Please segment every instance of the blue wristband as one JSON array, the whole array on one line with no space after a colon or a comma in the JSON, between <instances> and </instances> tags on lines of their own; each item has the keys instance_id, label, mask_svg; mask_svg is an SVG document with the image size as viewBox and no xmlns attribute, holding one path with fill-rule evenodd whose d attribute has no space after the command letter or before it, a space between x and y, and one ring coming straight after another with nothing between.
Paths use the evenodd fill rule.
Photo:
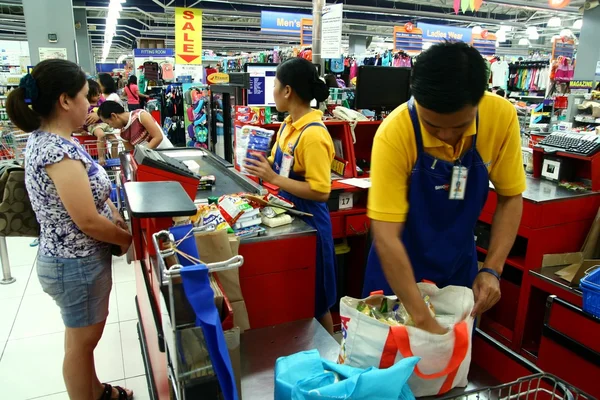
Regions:
<instances>
[{"instance_id":1,"label":"blue wristband","mask_svg":"<svg viewBox=\"0 0 600 400\"><path fill-rule=\"evenodd\" d=\"M481 268L478 273L482 273L483 272L491 274L497 278L500 282L501 278L500 275L495 270L488 268Z\"/></svg>"}]
</instances>

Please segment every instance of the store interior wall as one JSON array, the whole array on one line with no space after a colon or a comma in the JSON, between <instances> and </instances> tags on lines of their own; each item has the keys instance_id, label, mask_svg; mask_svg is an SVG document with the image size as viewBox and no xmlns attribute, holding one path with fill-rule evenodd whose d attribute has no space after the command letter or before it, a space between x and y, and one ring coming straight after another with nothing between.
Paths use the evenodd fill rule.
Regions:
<instances>
[{"instance_id":1,"label":"store interior wall","mask_svg":"<svg viewBox=\"0 0 600 400\"><path fill-rule=\"evenodd\" d=\"M585 11L583 17L583 25L581 31L577 53L577 61L574 74L574 80L593 80L595 76L597 63L600 61L600 47L599 43L600 35L600 5L598 7Z\"/></svg>"},{"instance_id":2,"label":"store interior wall","mask_svg":"<svg viewBox=\"0 0 600 400\"><path fill-rule=\"evenodd\" d=\"M368 40L368 36L356 35L349 35L349 54L358 55L365 54L369 46ZM362 31L366 31L367 27L363 25L353 25L352 28L353 30Z\"/></svg>"},{"instance_id":3,"label":"store interior wall","mask_svg":"<svg viewBox=\"0 0 600 400\"><path fill-rule=\"evenodd\" d=\"M82 24L80 27L75 29L75 34L77 45L77 51L79 64L82 68L85 71L91 75L95 75L95 64L91 47L91 40L88 34L87 18L86 15L87 11L84 9L74 9L73 14L74 22Z\"/></svg>"},{"instance_id":4,"label":"store interior wall","mask_svg":"<svg viewBox=\"0 0 600 400\"><path fill-rule=\"evenodd\" d=\"M54 0L50 1L30 0L23 0L23 7L26 25L27 40L29 42L30 54L32 65L38 64L40 60L39 53L39 48L67 48L67 59L76 63L75 32L73 18L73 13L72 0ZM48 34L56 34L59 40L55 43L50 43L48 39Z\"/></svg>"}]
</instances>

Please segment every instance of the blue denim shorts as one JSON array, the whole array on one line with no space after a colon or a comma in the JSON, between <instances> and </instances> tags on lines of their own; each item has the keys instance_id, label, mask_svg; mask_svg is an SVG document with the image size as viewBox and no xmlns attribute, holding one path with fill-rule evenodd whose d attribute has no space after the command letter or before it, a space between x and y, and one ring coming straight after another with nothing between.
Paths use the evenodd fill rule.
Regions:
<instances>
[{"instance_id":1,"label":"blue denim shorts","mask_svg":"<svg viewBox=\"0 0 600 400\"><path fill-rule=\"evenodd\" d=\"M103 321L108 317L110 292L112 287L112 256L109 248L105 248L92 255L80 258L60 258L37 255L37 274L43 290L52 297L60 308L63 321L66 327L74 328L90 326Z\"/></svg>"}]
</instances>

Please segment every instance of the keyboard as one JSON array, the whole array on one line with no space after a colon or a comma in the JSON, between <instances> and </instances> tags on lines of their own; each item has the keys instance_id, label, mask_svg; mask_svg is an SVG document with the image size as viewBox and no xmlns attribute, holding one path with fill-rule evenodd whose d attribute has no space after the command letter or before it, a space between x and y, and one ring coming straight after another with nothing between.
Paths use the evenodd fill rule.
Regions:
<instances>
[{"instance_id":1,"label":"keyboard","mask_svg":"<svg viewBox=\"0 0 600 400\"><path fill-rule=\"evenodd\" d=\"M185 163L177 159L168 156L164 154L148 148L139 145L135 147L134 158L137 164L155 168L189 178L200 179L200 176L190 170Z\"/></svg>"},{"instance_id":2,"label":"keyboard","mask_svg":"<svg viewBox=\"0 0 600 400\"><path fill-rule=\"evenodd\" d=\"M561 151L578 155L587 156L591 156L600 150L600 136L591 134L558 133L552 133L536 145L539 147L543 147L546 151Z\"/></svg>"}]
</instances>

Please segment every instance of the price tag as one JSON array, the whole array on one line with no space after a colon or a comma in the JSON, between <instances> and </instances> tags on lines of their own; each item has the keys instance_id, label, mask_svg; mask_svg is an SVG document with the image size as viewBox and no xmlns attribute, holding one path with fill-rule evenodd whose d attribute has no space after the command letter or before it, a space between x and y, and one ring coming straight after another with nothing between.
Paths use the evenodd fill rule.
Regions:
<instances>
[{"instance_id":1,"label":"price tag","mask_svg":"<svg viewBox=\"0 0 600 400\"><path fill-rule=\"evenodd\" d=\"M344 210L353 208L353 194L351 193L341 193L339 199L339 210Z\"/></svg>"}]
</instances>

